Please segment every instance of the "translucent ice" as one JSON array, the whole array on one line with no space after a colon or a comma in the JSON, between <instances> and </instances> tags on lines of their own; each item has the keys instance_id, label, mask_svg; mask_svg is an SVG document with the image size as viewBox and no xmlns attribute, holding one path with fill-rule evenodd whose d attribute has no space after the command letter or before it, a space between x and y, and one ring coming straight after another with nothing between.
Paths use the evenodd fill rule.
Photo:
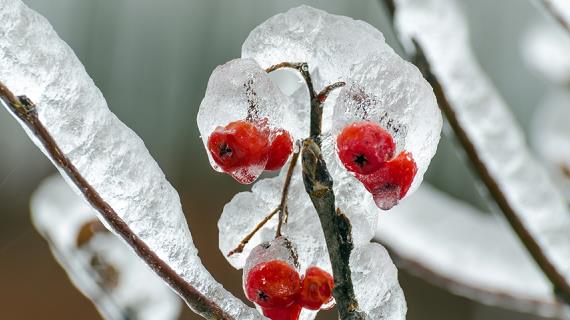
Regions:
<instances>
[{"instance_id":1,"label":"translucent ice","mask_svg":"<svg viewBox=\"0 0 570 320\"><path fill-rule=\"evenodd\" d=\"M549 6L556 16L556 18L561 20L564 25L565 25L567 29L569 25L570 27L570 3L566 0L543 0L541 1L545 4L543 5Z\"/></svg>"},{"instance_id":2,"label":"translucent ice","mask_svg":"<svg viewBox=\"0 0 570 320\"><path fill-rule=\"evenodd\" d=\"M559 28L546 23L538 23L531 26L523 38L522 49L523 55L528 65L532 67L535 71L553 83L565 86L570 85L570 35Z\"/></svg>"},{"instance_id":3,"label":"translucent ice","mask_svg":"<svg viewBox=\"0 0 570 320\"><path fill-rule=\"evenodd\" d=\"M507 106L478 65L470 47L465 19L454 0L397 0L396 5L396 25L408 49L413 53L412 38L417 41L425 54L433 72L440 82L460 124L465 129L466 134L473 143L478 155L491 174L495 178L507 201L514 209L519 220L532 235L540 248L560 274L570 281L570 213L564 199L551 180L546 171L529 152L523 133Z\"/></svg>"},{"instance_id":4,"label":"translucent ice","mask_svg":"<svg viewBox=\"0 0 570 320\"><path fill-rule=\"evenodd\" d=\"M290 103L289 98L282 93L269 77L267 73L253 59L235 59L215 69L210 78L205 96L200 106L197 118L198 127L204 144L207 150L208 139L216 127L225 126L231 122L238 120L258 120L259 123L267 121L268 127L281 127L284 115L283 110L287 110ZM249 168L247 174L256 178L263 172L267 158L262 163ZM214 161L208 151L209 158L213 167L218 171L222 171Z\"/></svg>"},{"instance_id":5,"label":"translucent ice","mask_svg":"<svg viewBox=\"0 0 570 320\"><path fill-rule=\"evenodd\" d=\"M570 91L566 89L557 89L546 96L546 97L537 107L534 113L531 125L531 142L534 148L545 162L551 173L552 178L558 185L568 201L570 202L570 127L568 124L570 117Z\"/></svg>"},{"instance_id":6,"label":"translucent ice","mask_svg":"<svg viewBox=\"0 0 570 320\"><path fill-rule=\"evenodd\" d=\"M19 0L0 0L0 62L0 78L16 95L25 94L37 104L40 119L61 149L87 181L141 240L186 281L225 310L232 316L239 319L257 319L262 318L256 311L234 297L212 278L199 259L181 207L179 197L145 147L143 141L108 109L104 98L72 51L57 35L46 19L28 8ZM41 150L45 151L38 139L28 130L30 137Z\"/></svg>"},{"instance_id":7,"label":"translucent ice","mask_svg":"<svg viewBox=\"0 0 570 320\"><path fill-rule=\"evenodd\" d=\"M263 68L285 61L296 62L307 62L317 91L330 84L339 81L345 81L349 84L338 94L330 97L325 106L324 132L333 127L333 133L338 133L345 125L358 119L367 118L372 121L377 121L389 129L395 136L400 150L406 148L413 153L419 169L409 194L420 184L431 159L435 153L441 132L442 120L433 92L416 67L402 59L387 45L381 32L365 22L331 14L306 6L302 6L270 18L251 32L242 47L242 57L255 59ZM308 112L297 112L297 117L286 118L285 128L294 127L300 132L308 132ZM292 95L297 103L296 108L309 108L306 90L300 89ZM337 156L332 156L327 162L338 161ZM366 111L362 111L363 104L367 104ZM334 121L331 111L334 107Z\"/></svg>"},{"instance_id":8,"label":"translucent ice","mask_svg":"<svg viewBox=\"0 0 570 320\"><path fill-rule=\"evenodd\" d=\"M488 213L480 211L466 203L456 200L424 183L417 192L404 203L394 209L390 215L380 216L375 238L390 248L392 254L397 256L401 266L429 281L446 288L457 294L471 298L486 304L497 305L522 311L549 316L563 317L563 308L555 301L550 284L524 248L505 224Z\"/></svg>"},{"instance_id":9,"label":"translucent ice","mask_svg":"<svg viewBox=\"0 0 570 320\"><path fill-rule=\"evenodd\" d=\"M105 319L123 319L128 318L145 320L162 319L166 320L178 318L182 305L178 296L137 257L118 237L102 230L87 237L81 231L93 221L96 221L96 212L74 193L61 177L55 176L46 180L35 193L31 200L32 219L37 229L49 243L53 253L78 289L91 299Z\"/></svg>"},{"instance_id":10,"label":"translucent ice","mask_svg":"<svg viewBox=\"0 0 570 320\"><path fill-rule=\"evenodd\" d=\"M355 248L351 254L350 261L351 273L357 300L359 304L359 310L365 313L367 319L386 319L395 320L406 319L407 307L403 291L400 286L398 280L398 272L385 248L376 243L372 243Z\"/></svg>"}]
</instances>

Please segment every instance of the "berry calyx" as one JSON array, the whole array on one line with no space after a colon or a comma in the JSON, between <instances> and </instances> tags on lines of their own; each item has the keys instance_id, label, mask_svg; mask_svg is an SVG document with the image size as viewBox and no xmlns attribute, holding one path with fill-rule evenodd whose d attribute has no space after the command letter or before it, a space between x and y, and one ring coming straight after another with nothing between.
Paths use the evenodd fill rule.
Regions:
<instances>
[{"instance_id":1,"label":"berry calyx","mask_svg":"<svg viewBox=\"0 0 570 320\"><path fill-rule=\"evenodd\" d=\"M267 317L272 320L298 320L302 309L301 305L297 303L293 303L293 304L287 307L283 308L262 308L263 313L265 317Z\"/></svg>"},{"instance_id":2,"label":"berry calyx","mask_svg":"<svg viewBox=\"0 0 570 320\"><path fill-rule=\"evenodd\" d=\"M360 174L370 174L376 171L387 161L393 157L395 150L395 144L391 135L384 129L374 122L365 121L350 124L344 128L337 138L337 144L338 154L341 161L348 170Z\"/></svg>"},{"instance_id":3,"label":"berry calyx","mask_svg":"<svg viewBox=\"0 0 570 320\"><path fill-rule=\"evenodd\" d=\"M300 277L297 271L291 266L285 262L280 260L272 260L257 265L250 270L247 276L245 286L246 295L248 299L262 307L274 309L277 308L285 308L293 304L300 290Z\"/></svg>"},{"instance_id":4,"label":"berry calyx","mask_svg":"<svg viewBox=\"0 0 570 320\"><path fill-rule=\"evenodd\" d=\"M270 143L269 157L266 165L264 170L272 171L280 169L284 165L291 154L293 150L293 140L289 132L283 129L279 128L272 131L270 135L272 138L271 145Z\"/></svg>"},{"instance_id":5,"label":"berry calyx","mask_svg":"<svg viewBox=\"0 0 570 320\"><path fill-rule=\"evenodd\" d=\"M327 272L317 267L309 267L301 283L301 290L299 296L299 301L304 308L311 310L319 310L324 305L329 303L332 299L332 294L334 286L334 281L332 276Z\"/></svg>"},{"instance_id":6,"label":"berry calyx","mask_svg":"<svg viewBox=\"0 0 570 320\"><path fill-rule=\"evenodd\" d=\"M372 193L377 206L382 209L387 210L396 205L407 193L417 172L417 166L411 153L403 151L395 158L383 164L379 170L371 174L365 175L357 174L356 176L364 185L368 191Z\"/></svg>"},{"instance_id":7,"label":"berry calyx","mask_svg":"<svg viewBox=\"0 0 570 320\"><path fill-rule=\"evenodd\" d=\"M227 173L234 177L238 182L246 184L251 183L261 174L267 162L269 151L269 138L255 124L242 120L238 120L230 123L224 127L220 126L215 129L208 139L208 149L214 161L222 171Z\"/></svg>"}]
</instances>

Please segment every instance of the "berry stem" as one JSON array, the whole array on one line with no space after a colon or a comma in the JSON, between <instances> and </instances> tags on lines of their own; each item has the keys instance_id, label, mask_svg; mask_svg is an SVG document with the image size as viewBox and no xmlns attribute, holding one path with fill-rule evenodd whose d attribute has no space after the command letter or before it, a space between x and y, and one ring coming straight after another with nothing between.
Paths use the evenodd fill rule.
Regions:
<instances>
[{"instance_id":1,"label":"berry stem","mask_svg":"<svg viewBox=\"0 0 570 320\"><path fill-rule=\"evenodd\" d=\"M300 142L297 142L297 146L296 150L293 154L288 169L285 180L280 202L276 209L272 211L260 222L254 227L254 229L245 236L236 248L229 252L227 255L229 257L237 253L241 253L245 247L256 233L270 220L279 212L279 220L276 233L276 238L281 236L282 223L286 223L288 217L287 202L289 188L295 167L298 161L300 153Z\"/></svg>"},{"instance_id":2,"label":"berry stem","mask_svg":"<svg viewBox=\"0 0 570 320\"><path fill-rule=\"evenodd\" d=\"M145 242L136 235L117 213L99 194L79 172L75 166L63 152L39 118L35 105L25 96L17 97L0 81L0 102L6 105L10 111L20 119L42 144L46 152L52 160L78 188L90 205L100 213L100 217L112 228L115 233L122 237L144 262L175 291L197 313L207 319L233 319L218 305L185 280L153 251Z\"/></svg>"}]
</instances>

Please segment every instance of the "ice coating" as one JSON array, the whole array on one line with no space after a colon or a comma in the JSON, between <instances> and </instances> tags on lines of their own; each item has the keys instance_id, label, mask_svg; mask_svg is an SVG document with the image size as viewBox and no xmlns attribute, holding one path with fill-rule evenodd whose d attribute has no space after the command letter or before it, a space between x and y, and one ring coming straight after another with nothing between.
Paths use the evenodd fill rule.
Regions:
<instances>
[{"instance_id":1,"label":"ice coating","mask_svg":"<svg viewBox=\"0 0 570 320\"><path fill-rule=\"evenodd\" d=\"M553 12L555 12L556 16L556 18L560 20L564 25L567 29L570 25L570 3L566 0L542 0L545 5L551 7Z\"/></svg>"},{"instance_id":2,"label":"ice coating","mask_svg":"<svg viewBox=\"0 0 570 320\"><path fill-rule=\"evenodd\" d=\"M0 59L2 66L0 70L0 80L17 95L25 94L37 104L39 117L56 142L86 180L129 226L138 237L144 242L163 260L184 279L237 319L260 319L261 315L234 297L215 281L201 263L181 208L179 197L145 147L143 141L108 109L106 101L70 48L59 38L47 20L27 7L20 0L0 0ZM39 141L26 129L33 141L45 152Z\"/></svg>"},{"instance_id":3,"label":"ice coating","mask_svg":"<svg viewBox=\"0 0 570 320\"><path fill-rule=\"evenodd\" d=\"M400 149L407 148L416 157L419 169L409 194L421 183L424 174L436 150L442 126L442 119L432 90L416 67L402 59L387 45L381 32L365 22L346 17L329 14L323 11L306 6L301 6L268 19L251 32L242 47L242 56L255 59L263 68L285 61L308 62L316 89L320 90L325 86L338 81L344 81L348 83L337 98L337 93L329 98L324 108L327 111L334 109L334 119L331 124L332 113L325 112L323 124L324 133L331 128L336 134L347 124L365 116L357 110L363 105L354 101L355 94L364 98L360 101L368 104L367 117L391 128ZM305 108L305 112L299 110L296 115L286 117L287 127L295 127L294 132L308 132L308 100L305 89L301 88L292 95L297 103L295 108Z\"/></svg>"},{"instance_id":4,"label":"ice coating","mask_svg":"<svg viewBox=\"0 0 570 320\"><path fill-rule=\"evenodd\" d=\"M544 100L538 105L534 113L531 125L530 140L534 148L546 164L551 174L552 178L557 184L570 203L570 126L567 125L570 118L570 91L565 89L557 89L548 94Z\"/></svg>"},{"instance_id":5,"label":"ice coating","mask_svg":"<svg viewBox=\"0 0 570 320\"><path fill-rule=\"evenodd\" d=\"M398 272L385 248L376 243L371 243L366 245L355 248L351 254L350 259L351 272L357 300L359 304L359 310L365 313L366 319L386 319L395 320L406 319L407 306L403 291L398 282Z\"/></svg>"},{"instance_id":6,"label":"ice coating","mask_svg":"<svg viewBox=\"0 0 570 320\"><path fill-rule=\"evenodd\" d=\"M279 260L285 262L295 269L299 269L297 249L293 243L284 236L265 242L261 243L252 249L246 260L246 262L243 268L243 279L244 285L250 270L259 264L273 260Z\"/></svg>"},{"instance_id":7,"label":"ice coating","mask_svg":"<svg viewBox=\"0 0 570 320\"><path fill-rule=\"evenodd\" d=\"M529 152L523 133L505 103L480 68L470 48L465 20L454 1L446 0L397 0L396 24L407 47L412 44L411 39L417 40L431 66L432 71L440 82L460 124L474 145L478 155L502 190L508 202L515 210L518 218L537 242L539 247L564 278L570 279L570 216L565 200L550 179L546 171Z\"/></svg>"},{"instance_id":8,"label":"ice coating","mask_svg":"<svg viewBox=\"0 0 570 320\"><path fill-rule=\"evenodd\" d=\"M221 252L225 255L237 246L242 239L259 222L279 205L286 173L284 169L278 177L261 180L254 184L251 192L240 192L225 206L218 223L219 233L219 244ZM287 204L289 211L289 219L283 230L284 235L298 248L301 271L312 265L318 266L330 271L330 264L320 221L311 201L305 190L302 179L300 159L291 181ZM334 163L328 167L334 180L334 187L337 205L349 218L352 225L353 241L357 246L367 243L372 239L379 212L372 197L360 183L351 175ZM263 242L269 241L274 238L277 225L277 217L274 217L254 236L241 254L236 254L226 259L236 268L243 268L246 259L253 247ZM326 137L323 141L323 156L328 157L333 157L334 147L332 139Z\"/></svg>"},{"instance_id":9,"label":"ice coating","mask_svg":"<svg viewBox=\"0 0 570 320\"><path fill-rule=\"evenodd\" d=\"M418 167L418 171L407 195L412 193L420 184L432 158L436 152L442 126L442 118L431 86L426 82L417 68L402 59L393 52L386 50L384 55L375 56L368 61L353 67L350 76L351 81L348 86L342 89L334 107L333 122L333 132L338 133L349 124L363 120L375 122L392 134L396 144L396 155L405 150L411 153Z\"/></svg>"},{"instance_id":10,"label":"ice coating","mask_svg":"<svg viewBox=\"0 0 570 320\"><path fill-rule=\"evenodd\" d=\"M532 25L524 36L522 42L522 50L523 56L528 65L538 73L553 83L567 86L570 85L570 34L559 28L545 23L536 23Z\"/></svg>"},{"instance_id":11,"label":"ice coating","mask_svg":"<svg viewBox=\"0 0 570 320\"><path fill-rule=\"evenodd\" d=\"M80 247L76 244L81 227L96 218L96 212L90 207L57 175L47 179L37 190L31 200L32 220L36 228L48 242L53 253L78 289L91 299L105 319L115 319L134 318L144 320L173 320L178 318L182 305L178 296L137 257L118 237L108 232L102 232L92 237L86 245ZM116 271L116 283L110 286L106 286L91 263L96 259Z\"/></svg>"},{"instance_id":12,"label":"ice coating","mask_svg":"<svg viewBox=\"0 0 570 320\"><path fill-rule=\"evenodd\" d=\"M200 106L197 118L197 123L204 145L207 149L208 139L216 127L226 125L237 120L260 120L271 127L281 127L284 112L291 103L288 97L284 95L269 77L267 73L253 59L236 59L217 67L213 72L209 80L206 92ZM262 174L267 158L264 163L249 169L251 175L256 177ZM214 161L210 153L207 153L211 164L217 171L222 171Z\"/></svg>"},{"instance_id":13,"label":"ice coating","mask_svg":"<svg viewBox=\"0 0 570 320\"><path fill-rule=\"evenodd\" d=\"M392 214L380 216L375 238L387 246L402 262L401 266L420 276L457 294L471 298L486 304L502 306L524 312L530 312L544 316L554 316L561 317L563 311L553 295L550 284L519 241L504 223L491 214L481 211L466 203L453 198L424 183L408 201L393 209Z\"/></svg>"}]
</instances>

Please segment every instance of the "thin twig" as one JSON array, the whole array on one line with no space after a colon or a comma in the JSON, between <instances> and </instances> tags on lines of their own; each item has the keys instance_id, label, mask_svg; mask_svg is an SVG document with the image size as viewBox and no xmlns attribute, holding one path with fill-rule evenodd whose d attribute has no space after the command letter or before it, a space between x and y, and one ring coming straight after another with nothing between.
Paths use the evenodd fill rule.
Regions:
<instances>
[{"instance_id":1,"label":"thin twig","mask_svg":"<svg viewBox=\"0 0 570 320\"><path fill-rule=\"evenodd\" d=\"M257 232L274 216L279 212L279 220L277 228L276 237L281 236L281 227L282 223L286 223L287 213L287 203L288 193L292 176L300 154L300 148L296 148L298 149L293 153L288 169L281 196L280 202L277 208L272 211L260 222L255 226L253 230L248 233L241 241L236 248L229 252L227 255L229 257L237 253L241 253L245 247Z\"/></svg>"},{"instance_id":2,"label":"thin twig","mask_svg":"<svg viewBox=\"0 0 570 320\"><path fill-rule=\"evenodd\" d=\"M233 319L218 305L203 294L184 279L154 252L143 240L138 237L113 209L85 179L62 151L56 142L40 120L34 104L25 97L16 97L5 85L0 82L0 100L7 105L9 110L22 120L41 143L52 161L65 172L83 194L86 200L99 212L101 216L112 229L125 240L138 255L152 270L175 290L194 311L207 319Z\"/></svg>"},{"instance_id":3,"label":"thin twig","mask_svg":"<svg viewBox=\"0 0 570 320\"><path fill-rule=\"evenodd\" d=\"M331 92L336 89L344 87L347 83L343 81L340 81L327 86L317 95L317 99L320 103L324 103L328 97Z\"/></svg>"},{"instance_id":4,"label":"thin twig","mask_svg":"<svg viewBox=\"0 0 570 320\"><path fill-rule=\"evenodd\" d=\"M429 62L427 58L424 54L421 46L415 39L411 39L415 45L415 50L407 53L411 56L411 60L420 70L433 89L439 106L447 119L454 133L477 172L484 183L487 189L499 207L513 229L540 268L554 286L555 293L559 295L566 303L570 303L570 283L568 283L562 272L551 262L546 254L542 249L538 241L526 227L521 219L521 215L517 211L507 197L505 192L502 188L478 153L474 143L459 120L454 108L439 80L433 72ZM390 14L395 14L396 7L389 8ZM393 6L392 0L385 0L386 4Z\"/></svg>"}]
</instances>

